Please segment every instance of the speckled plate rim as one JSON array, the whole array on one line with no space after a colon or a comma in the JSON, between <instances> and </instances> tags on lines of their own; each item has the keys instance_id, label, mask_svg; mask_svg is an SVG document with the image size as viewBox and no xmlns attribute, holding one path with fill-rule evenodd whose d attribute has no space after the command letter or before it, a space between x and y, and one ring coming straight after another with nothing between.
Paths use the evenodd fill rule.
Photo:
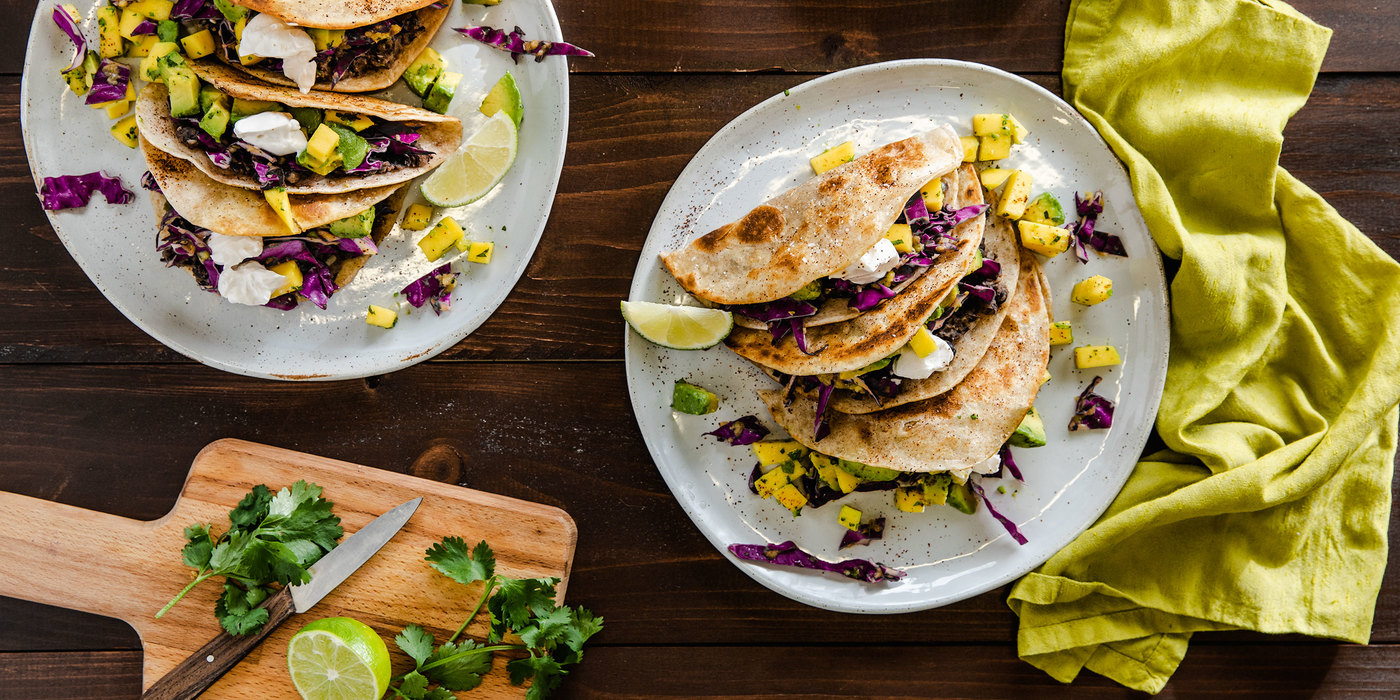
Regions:
<instances>
[{"instance_id":1,"label":"speckled plate rim","mask_svg":"<svg viewBox=\"0 0 1400 700\"><path fill-rule=\"evenodd\" d=\"M1138 288L1147 287L1161 302L1153 311L1153 331L1161 341L1160 349L1124 359L1134 365L1134 370L1151 373L1146 396L1134 397L1143 417L1132 426L1114 425L1131 433L1107 482L1109 496L1081 512L1043 557L1014 563L959 590L892 604L861 603L833 596L813 595L802 586L787 584L787 579L818 574L738 560L726 550L730 542L723 538L704 510L696 507L682 480L682 466L672 464L666 453L665 436L646 427L643 412L656 410L641 400L642 383L654 378L635 352L646 343L623 325L625 370L634 416L654 462L679 504L712 545L745 574L774 592L807 605L838 612L865 614L894 614L924 610L954 603L1002 586L1034 570L1084 531L1102 515L1125 484L1155 425L1165 381L1170 339L1168 293L1162 258L1148 231L1134 200L1122 208L1122 214L1145 235L1153 273L1151 280L1138 280ZM738 131L744 123L790 99L800 99L815 88L875 72L926 69L956 68L980 72L989 80L1007 81L1059 106L1117 167L1112 176L1131 183L1126 169L1087 120L1055 94L1024 78L984 64L946 59L909 59L864 65L809 80L755 105L718 130L687 164L659 208L635 271L628 299L637 300L644 290L646 273L660 265L646 254L654 237L665 234L662 217L685 198L676 187L714 158L730 134Z\"/></svg>"},{"instance_id":2,"label":"speckled plate rim","mask_svg":"<svg viewBox=\"0 0 1400 700\"><path fill-rule=\"evenodd\" d=\"M254 363L230 361L206 355L170 333L163 333L93 275L92 264L80 237L69 234L51 212L44 212L64 247L94 285L119 312L144 332L167 347L190 359L216 369L251 377L287 381L338 381L381 375L407 368L432 358L454 346L480 327L504 302L526 271L543 237L562 172L568 141L569 109L569 72L566 64L561 61L529 66L548 74L555 87L555 110L558 127L554 148L539 154L548 159L551 174L540 193L539 201L547 202L533 230L520 244L520 253L509 271L510 284L501 286L482 297L453 300L456 307L472 307L473 313L464 321L450 327L441 323L413 347L386 352L345 370L330 370L322 374L292 374ZM27 39L20 91L20 122L26 157L37 192L42 180L28 121L28 107L31 103L30 78L35 75L33 50L40 33L50 30L59 33L50 16L55 5L41 3L36 10ZM547 36L562 37L562 30L551 0L537 0L545 24L544 31ZM449 31L450 15L438 32L437 38ZM144 193L138 190L135 205L146 206ZM62 84L55 75L52 82ZM409 186L416 189L418 180ZM83 217L92 216L90 209Z\"/></svg>"}]
</instances>

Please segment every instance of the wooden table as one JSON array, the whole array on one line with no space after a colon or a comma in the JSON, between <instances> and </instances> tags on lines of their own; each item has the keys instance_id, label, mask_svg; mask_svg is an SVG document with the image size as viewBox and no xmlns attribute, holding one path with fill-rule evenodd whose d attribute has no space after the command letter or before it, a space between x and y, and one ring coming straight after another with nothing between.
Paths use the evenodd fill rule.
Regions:
<instances>
[{"instance_id":1,"label":"wooden table","mask_svg":"<svg viewBox=\"0 0 1400 700\"><path fill-rule=\"evenodd\" d=\"M6 217L0 292L0 488L135 518L155 518L169 509L194 454L214 438L239 437L396 470L443 474L465 485L561 506L576 518L581 535L569 598L606 616L607 626L566 686L569 696L859 695L1027 697L1136 695L1090 673L1066 688L1016 658L1015 621L1000 590L937 610L897 616L844 616L795 604L757 585L713 550L675 503L647 454L630 410L621 360L623 325L617 313L651 220L670 184L697 149L723 124L768 96L829 71L886 59L944 57L986 62L1058 90L1066 0L1023 0L1013 3L940 0L555 0L566 38L598 53L597 59L572 61L570 147L544 242L510 299L472 337L434 360L382 378L325 384L274 383L227 374L193 363L148 338L104 300L58 242L34 196L17 121L19 78L32 2L0 0L10 40L0 45L0 207ZM1287 128L1282 162L1393 256L1400 254L1400 13L1388 1L1295 0L1296 7L1337 32L1312 99ZM1370 647L1247 633L1200 634L1167 692L1182 695L1400 694L1400 581L1391 572L1381 593ZM0 598L0 698L135 698L140 667L134 632L112 620Z\"/></svg>"}]
</instances>

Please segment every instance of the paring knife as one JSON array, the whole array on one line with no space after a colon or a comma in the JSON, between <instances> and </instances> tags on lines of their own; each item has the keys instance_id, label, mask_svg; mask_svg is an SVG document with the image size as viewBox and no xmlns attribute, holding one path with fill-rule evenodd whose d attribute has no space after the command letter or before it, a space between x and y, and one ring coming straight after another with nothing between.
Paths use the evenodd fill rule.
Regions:
<instances>
[{"instance_id":1,"label":"paring knife","mask_svg":"<svg viewBox=\"0 0 1400 700\"><path fill-rule=\"evenodd\" d=\"M379 516L308 568L312 578L305 584L285 587L261 605L269 611L269 618L258 632L238 637L222 632L155 683L141 696L143 700L188 700L198 696L241 660L275 629L294 614L306 612L365 563L404 526L422 501L421 497L404 503Z\"/></svg>"}]
</instances>

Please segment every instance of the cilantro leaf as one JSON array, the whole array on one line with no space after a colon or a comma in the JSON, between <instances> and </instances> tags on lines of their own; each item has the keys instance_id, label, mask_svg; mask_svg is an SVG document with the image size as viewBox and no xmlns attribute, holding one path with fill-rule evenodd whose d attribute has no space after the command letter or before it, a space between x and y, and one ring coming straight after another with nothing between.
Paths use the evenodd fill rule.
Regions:
<instances>
[{"instance_id":1,"label":"cilantro leaf","mask_svg":"<svg viewBox=\"0 0 1400 700\"><path fill-rule=\"evenodd\" d=\"M482 646L468 640L457 643L449 642L439 646L422 666L421 672L434 682L452 691L465 691L473 689L481 683L481 676L490 671L492 660L490 651L478 651Z\"/></svg>"},{"instance_id":2,"label":"cilantro leaf","mask_svg":"<svg viewBox=\"0 0 1400 700\"><path fill-rule=\"evenodd\" d=\"M261 586L246 590L233 583L225 582L223 595L216 601L215 612L221 625L229 634L237 636L245 635L257 630L266 622L269 616L268 611L264 608L257 607L267 596L267 592Z\"/></svg>"},{"instance_id":3,"label":"cilantro leaf","mask_svg":"<svg viewBox=\"0 0 1400 700\"><path fill-rule=\"evenodd\" d=\"M553 649L556 643L562 639L573 622L570 610L566 607L560 607L544 615L537 617L531 626L516 630L525 644L531 648L548 650Z\"/></svg>"},{"instance_id":4,"label":"cilantro leaf","mask_svg":"<svg viewBox=\"0 0 1400 700\"><path fill-rule=\"evenodd\" d=\"M248 529L266 517L272 494L266 485L258 484L229 513L229 517L234 529Z\"/></svg>"},{"instance_id":5,"label":"cilantro leaf","mask_svg":"<svg viewBox=\"0 0 1400 700\"><path fill-rule=\"evenodd\" d=\"M416 670L405 675L402 680L396 691L397 695L413 700L424 700L427 696L429 680Z\"/></svg>"},{"instance_id":6,"label":"cilantro leaf","mask_svg":"<svg viewBox=\"0 0 1400 700\"><path fill-rule=\"evenodd\" d=\"M209 567L209 562L214 546L209 527L202 524L198 524L185 527L184 534L188 542L182 550L182 562L200 572Z\"/></svg>"},{"instance_id":7,"label":"cilantro leaf","mask_svg":"<svg viewBox=\"0 0 1400 700\"><path fill-rule=\"evenodd\" d=\"M433 652L434 640L433 636L417 624L409 624L400 634L395 637L396 644L404 653L413 658L416 664L415 668L420 668Z\"/></svg>"},{"instance_id":8,"label":"cilantro leaf","mask_svg":"<svg viewBox=\"0 0 1400 700\"><path fill-rule=\"evenodd\" d=\"M436 569L459 583L466 585L491 578L494 574L495 564L494 554L488 544L483 540L469 551L464 540L459 537L447 537L428 549L425 558Z\"/></svg>"},{"instance_id":9,"label":"cilantro leaf","mask_svg":"<svg viewBox=\"0 0 1400 700\"><path fill-rule=\"evenodd\" d=\"M431 690L424 696L424 700L458 700L455 694L445 688L437 687Z\"/></svg>"},{"instance_id":10,"label":"cilantro leaf","mask_svg":"<svg viewBox=\"0 0 1400 700\"><path fill-rule=\"evenodd\" d=\"M555 610L555 588L558 578L536 579L520 579L500 578L498 590L486 604L492 616L490 638L493 643L502 639L508 630L522 630L529 626L531 615L543 615Z\"/></svg>"},{"instance_id":11,"label":"cilantro leaf","mask_svg":"<svg viewBox=\"0 0 1400 700\"><path fill-rule=\"evenodd\" d=\"M568 673L563 666L549 656L531 657L511 661L506 665L513 685L522 685L527 679L532 682L526 694L527 700L542 700L562 684L563 676Z\"/></svg>"},{"instance_id":12,"label":"cilantro leaf","mask_svg":"<svg viewBox=\"0 0 1400 700\"><path fill-rule=\"evenodd\" d=\"M582 648L588 640L603 629L604 621L602 617L593 615L589 610L581 607L574 607L570 612L572 623L565 631L562 640L571 653L563 655L562 662L566 664L577 663L582 660ZM556 654L556 659L561 655Z\"/></svg>"}]
</instances>

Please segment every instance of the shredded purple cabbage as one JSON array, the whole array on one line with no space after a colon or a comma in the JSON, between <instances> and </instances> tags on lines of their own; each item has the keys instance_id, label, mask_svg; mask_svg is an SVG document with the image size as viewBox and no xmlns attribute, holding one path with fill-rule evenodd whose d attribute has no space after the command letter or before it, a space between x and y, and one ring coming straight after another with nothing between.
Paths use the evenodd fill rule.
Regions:
<instances>
[{"instance_id":1,"label":"shredded purple cabbage","mask_svg":"<svg viewBox=\"0 0 1400 700\"><path fill-rule=\"evenodd\" d=\"M1016 479L1023 482L1025 481L1019 469L1014 460L1009 444L1003 444L999 451L1001 462L1001 469L1009 472Z\"/></svg>"},{"instance_id":2,"label":"shredded purple cabbage","mask_svg":"<svg viewBox=\"0 0 1400 700\"><path fill-rule=\"evenodd\" d=\"M1001 264L993 259L984 257L982 265L978 270L973 271L970 275L982 277L993 278L999 276L1001 269Z\"/></svg>"},{"instance_id":3,"label":"shredded purple cabbage","mask_svg":"<svg viewBox=\"0 0 1400 700\"><path fill-rule=\"evenodd\" d=\"M930 215L928 219L909 222L914 235L918 236L926 249L931 249L938 252L948 252L956 249L956 240L952 235L953 229L963 222L982 214L986 210L987 204L965 206L954 211L946 208Z\"/></svg>"},{"instance_id":4,"label":"shredded purple cabbage","mask_svg":"<svg viewBox=\"0 0 1400 700\"><path fill-rule=\"evenodd\" d=\"M457 273L452 272L450 263L441 266L405 287L402 291L410 305L416 308L422 307L425 303L430 304L436 314L450 308L451 295L455 287ZM343 240L356 240L360 239L341 239Z\"/></svg>"},{"instance_id":5,"label":"shredded purple cabbage","mask_svg":"<svg viewBox=\"0 0 1400 700\"><path fill-rule=\"evenodd\" d=\"M995 509L992 503L987 497L983 488L974 480L969 479L967 483L982 501L991 515L1005 528L1012 538L1022 545L1026 544L1028 540L1019 530L1015 523Z\"/></svg>"},{"instance_id":6,"label":"shredded purple cabbage","mask_svg":"<svg viewBox=\"0 0 1400 700\"><path fill-rule=\"evenodd\" d=\"M780 320L803 318L817 314L818 308L809 302L795 300L790 297L786 297L772 301L754 304L724 306L724 308L742 316L767 323Z\"/></svg>"},{"instance_id":7,"label":"shredded purple cabbage","mask_svg":"<svg viewBox=\"0 0 1400 700\"><path fill-rule=\"evenodd\" d=\"M837 562L826 562L802 550L792 540L781 543L762 545L730 544L728 549L735 557L744 560L832 572L860 581L871 583L900 580L906 576L906 572L864 559L850 559Z\"/></svg>"},{"instance_id":8,"label":"shredded purple cabbage","mask_svg":"<svg viewBox=\"0 0 1400 700\"><path fill-rule=\"evenodd\" d=\"M885 517L879 517L868 522L859 524L857 530L846 529L838 548L843 549L859 544L866 544L874 540L882 539L885 526Z\"/></svg>"},{"instance_id":9,"label":"shredded purple cabbage","mask_svg":"<svg viewBox=\"0 0 1400 700\"><path fill-rule=\"evenodd\" d=\"M171 9L170 16L171 19L194 19L205 6L207 0L177 0Z\"/></svg>"},{"instance_id":10,"label":"shredded purple cabbage","mask_svg":"<svg viewBox=\"0 0 1400 700\"><path fill-rule=\"evenodd\" d=\"M806 355L813 356L820 353L826 347L824 345L814 350L809 347L806 336L806 328L803 322L799 319L790 319L786 322L793 337L798 349ZM784 322L774 322L770 327L770 333L772 325L779 325ZM774 340L781 340L780 336Z\"/></svg>"},{"instance_id":11,"label":"shredded purple cabbage","mask_svg":"<svg viewBox=\"0 0 1400 700\"><path fill-rule=\"evenodd\" d=\"M524 39L522 30L517 26L511 33L486 26L462 27L455 30L463 35L504 51L510 52L514 61L518 63L520 55L530 55L535 57L536 62L542 61L546 56L557 55L593 57L593 53L576 46L563 42L556 42Z\"/></svg>"},{"instance_id":12,"label":"shredded purple cabbage","mask_svg":"<svg viewBox=\"0 0 1400 700\"><path fill-rule=\"evenodd\" d=\"M1075 193L1076 210L1081 218L1071 228L1071 238L1074 244L1076 258L1082 263L1087 263L1088 257L1086 246L1091 247L1101 253L1124 257L1129 257L1119 236L1096 231L1096 217L1104 211L1102 191L1097 191L1082 198L1079 193Z\"/></svg>"},{"instance_id":13,"label":"shredded purple cabbage","mask_svg":"<svg viewBox=\"0 0 1400 700\"><path fill-rule=\"evenodd\" d=\"M761 464L756 464L748 478L747 484L750 491L756 495L758 494L756 486L756 482L764 473Z\"/></svg>"},{"instance_id":14,"label":"shredded purple cabbage","mask_svg":"<svg viewBox=\"0 0 1400 700\"><path fill-rule=\"evenodd\" d=\"M963 281L959 285L960 291L968 293L969 295L979 299L984 302L990 304L994 303L996 298L996 290L990 286L971 283Z\"/></svg>"},{"instance_id":15,"label":"shredded purple cabbage","mask_svg":"<svg viewBox=\"0 0 1400 700\"><path fill-rule=\"evenodd\" d=\"M131 72L130 67L120 63L103 58L100 62L98 69L93 76L93 84L86 97L85 104L90 105L121 100L126 96Z\"/></svg>"},{"instance_id":16,"label":"shredded purple cabbage","mask_svg":"<svg viewBox=\"0 0 1400 700\"><path fill-rule=\"evenodd\" d=\"M930 218L930 214L921 191L914 193L904 208L904 216L906 223L911 224L916 221L925 220Z\"/></svg>"},{"instance_id":17,"label":"shredded purple cabbage","mask_svg":"<svg viewBox=\"0 0 1400 700\"><path fill-rule=\"evenodd\" d=\"M1075 413L1067 427L1071 431L1079 430L1081 426L1090 429L1106 429L1111 427L1114 408L1114 403L1108 399L1093 392L1094 388L1102 381L1102 376L1094 376L1087 388L1076 398Z\"/></svg>"},{"instance_id":18,"label":"shredded purple cabbage","mask_svg":"<svg viewBox=\"0 0 1400 700\"><path fill-rule=\"evenodd\" d=\"M145 19L130 31L133 36L140 35L152 35L157 33L157 23L149 19Z\"/></svg>"},{"instance_id":19,"label":"shredded purple cabbage","mask_svg":"<svg viewBox=\"0 0 1400 700\"><path fill-rule=\"evenodd\" d=\"M155 179L152 173L148 170L142 174L140 182L142 188L154 192L161 192L161 188Z\"/></svg>"},{"instance_id":20,"label":"shredded purple cabbage","mask_svg":"<svg viewBox=\"0 0 1400 700\"><path fill-rule=\"evenodd\" d=\"M753 415L747 415L735 420L721 425L715 430L703 434L713 436L734 446L739 446L751 444L760 440L771 432Z\"/></svg>"},{"instance_id":21,"label":"shredded purple cabbage","mask_svg":"<svg viewBox=\"0 0 1400 700\"><path fill-rule=\"evenodd\" d=\"M864 287L854 295L849 303L850 308L863 312L874 308L886 300L895 297L895 292L882 284L876 283Z\"/></svg>"},{"instance_id":22,"label":"shredded purple cabbage","mask_svg":"<svg viewBox=\"0 0 1400 700\"><path fill-rule=\"evenodd\" d=\"M315 254L307 240L300 238L292 238L265 248L256 260L268 267L289 259L298 261L303 277L303 286L296 292L321 309L325 309L331 295L340 288L334 283L334 277L328 264L321 259L324 255ZM320 247L340 250L339 246L332 244L325 244Z\"/></svg>"},{"instance_id":23,"label":"shredded purple cabbage","mask_svg":"<svg viewBox=\"0 0 1400 700\"><path fill-rule=\"evenodd\" d=\"M87 43L82 31L75 20L70 16L61 5L54 8L52 16L54 21L68 36L77 49L66 72L75 70L81 66L86 55L87 49Z\"/></svg>"},{"instance_id":24,"label":"shredded purple cabbage","mask_svg":"<svg viewBox=\"0 0 1400 700\"><path fill-rule=\"evenodd\" d=\"M126 204L134 201L134 193L124 188L119 177L107 177L99 171L80 175L69 175L54 177L45 177L40 192L43 208L52 211L86 207L94 192L101 192L109 204Z\"/></svg>"},{"instance_id":25,"label":"shredded purple cabbage","mask_svg":"<svg viewBox=\"0 0 1400 700\"><path fill-rule=\"evenodd\" d=\"M826 419L826 413L830 399L835 389L834 381L830 384L819 381L817 404L814 422L815 441L820 441L830 433L830 426Z\"/></svg>"}]
</instances>

